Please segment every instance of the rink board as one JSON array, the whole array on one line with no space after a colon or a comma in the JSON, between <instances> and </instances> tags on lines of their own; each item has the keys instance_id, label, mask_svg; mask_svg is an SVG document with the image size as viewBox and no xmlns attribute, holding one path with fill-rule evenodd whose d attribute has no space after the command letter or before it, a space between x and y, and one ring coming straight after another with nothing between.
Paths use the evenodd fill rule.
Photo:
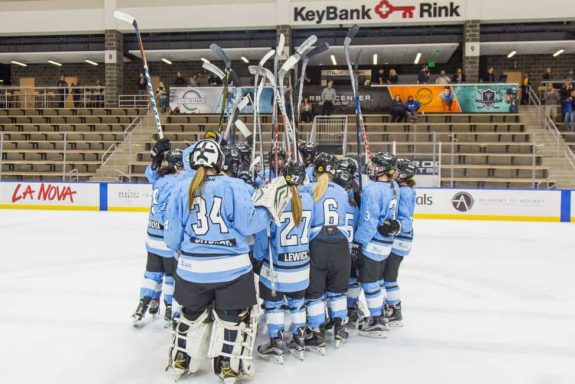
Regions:
<instances>
[{"instance_id":1,"label":"rink board","mask_svg":"<svg viewBox=\"0 0 575 384\"><path fill-rule=\"evenodd\" d=\"M459 189L417 188L417 196L416 219L500 220L507 221L575 222L575 191L506 190L502 189ZM49 182L0 182L0 209L39 209L147 212L151 201L151 188L149 184L127 183L71 183Z\"/></svg>"}]
</instances>

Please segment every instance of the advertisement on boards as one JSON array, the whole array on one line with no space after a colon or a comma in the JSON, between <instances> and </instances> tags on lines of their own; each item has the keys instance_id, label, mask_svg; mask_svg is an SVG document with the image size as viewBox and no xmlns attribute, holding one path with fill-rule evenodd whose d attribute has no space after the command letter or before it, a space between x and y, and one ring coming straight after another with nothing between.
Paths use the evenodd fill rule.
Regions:
<instances>
[{"instance_id":1,"label":"advertisement on boards","mask_svg":"<svg viewBox=\"0 0 575 384\"><path fill-rule=\"evenodd\" d=\"M49 182L4 182L0 184L0 208L65 209L76 210L99 210L99 183L71 183Z\"/></svg>"}]
</instances>

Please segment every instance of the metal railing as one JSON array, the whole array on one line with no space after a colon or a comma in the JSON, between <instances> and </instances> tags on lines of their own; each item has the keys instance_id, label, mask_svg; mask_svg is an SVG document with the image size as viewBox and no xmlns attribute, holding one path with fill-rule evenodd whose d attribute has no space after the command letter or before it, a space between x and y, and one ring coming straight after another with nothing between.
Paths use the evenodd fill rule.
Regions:
<instances>
[{"instance_id":1,"label":"metal railing","mask_svg":"<svg viewBox=\"0 0 575 384\"><path fill-rule=\"evenodd\" d=\"M57 87L33 87L5 86L0 88L0 108L9 109L28 109L51 108L103 108L105 97L105 87L101 86L79 86Z\"/></svg>"},{"instance_id":2,"label":"metal railing","mask_svg":"<svg viewBox=\"0 0 575 384\"><path fill-rule=\"evenodd\" d=\"M79 173L78 169L72 169L71 171L67 172L69 182L70 181L79 181Z\"/></svg>"},{"instance_id":3,"label":"metal railing","mask_svg":"<svg viewBox=\"0 0 575 384\"><path fill-rule=\"evenodd\" d=\"M129 183L131 180L131 175L125 173L120 170L116 169L114 170L116 175L115 178L118 181L123 182L124 180L125 177Z\"/></svg>"},{"instance_id":4,"label":"metal railing","mask_svg":"<svg viewBox=\"0 0 575 384\"><path fill-rule=\"evenodd\" d=\"M118 95L118 103L119 107L126 108L143 108L148 107L149 103L149 97L147 93L143 94L129 95Z\"/></svg>"}]
</instances>

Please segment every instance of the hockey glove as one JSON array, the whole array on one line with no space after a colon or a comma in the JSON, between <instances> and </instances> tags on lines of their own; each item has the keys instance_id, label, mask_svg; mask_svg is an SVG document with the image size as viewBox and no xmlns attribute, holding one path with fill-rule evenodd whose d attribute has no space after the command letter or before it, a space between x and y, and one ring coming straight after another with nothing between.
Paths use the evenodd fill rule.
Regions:
<instances>
[{"instance_id":1,"label":"hockey glove","mask_svg":"<svg viewBox=\"0 0 575 384\"><path fill-rule=\"evenodd\" d=\"M259 276L263 262L263 260L256 260L250 252L250 261L252 265L253 271L255 274Z\"/></svg>"},{"instance_id":2,"label":"hockey glove","mask_svg":"<svg viewBox=\"0 0 575 384\"><path fill-rule=\"evenodd\" d=\"M361 265L361 260L362 244L355 242L352 243L352 248L350 253L351 255L352 269L359 269Z\"/></svg>"},{"instance_id":3,"label":"hockey glove","mask_svg":"<svg viewBox=\"0 0 575 384\"><path fill-rule=\"evenodd\" d=\"M381 235L386 236L394 236L398 235L401 231L402 225L400 224L402 223L397 220L385 220L383 224L384 225L378 226L378 231Z\"/></svg>"}]
</instances>

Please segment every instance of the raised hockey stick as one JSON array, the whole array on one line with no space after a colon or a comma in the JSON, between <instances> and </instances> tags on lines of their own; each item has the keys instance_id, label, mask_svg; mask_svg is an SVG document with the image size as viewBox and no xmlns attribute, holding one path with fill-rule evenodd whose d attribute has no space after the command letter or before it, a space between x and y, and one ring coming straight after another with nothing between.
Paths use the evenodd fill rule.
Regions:
<instances>
[{"instance_id":1,"label":"raised hockey stick","mask_svg":"<svg viewBox=\"0 0 575 384\"><path fill-rule=\"evenodd\" d=\"M302 65L300 77L299 82L299 88L297 102L297 112L298 120L301 115L301 106L303 99L303 90L304 86L306 69L309 62L312 58L317 56L325 52L329 49L329 46L326 42L317 46L310 51L306 54L302 61Z\"/></svg>"},{"instance_id":2,"label":"raised hockey stick","mask_svg":"<svg viewBox=\"0 0 575 384\"><path fill-rule=\"evenodd\" d=\"M279 128L277 112L277 103L278 91L276 86L274 84L274 93L273 104L272 117L273 137L272 150L271 154L275 156L275 175L278 176L278 162L277 162L279 138ZM285 35L280 33L278 44L276 48L276 54L274 58L274 72L273 70L274 79L277 79L278 75L279 58L282 55L285 44ZM270 166L268 174L268 181L271 181L271 156L268 162L270 162Z\"/></svg>"},{"instance_id":3,"label":"raised hockey stick","mask_svg":"<svg viewBox=\"0 0 575 384\"><path fill-rule=\"evenodd\" d=\"M263 91L265 84L265 76L258 85L259 73L254 73L254 88L254 139L256 136L256 129L260 139L259 144L260 156L259 156L261 164L260 165L261 171L264 172L264 154L262 130L260 112L260 101ZM275 49L272 49L266 53L259 62L258 67L263 68L266 63L273 57L274 57L276 52ZM255 157L256 148L254 143L252 150L252 163L254 163Z\"/></svg>"},{"instance_id":4,"label":"raised hockey stick","mask_svg":"<svg viewBox=\"0 0 575 384\"><path fill-rule=\"evenodd\" d=\"M113 16L117 19L125 22L132 25L134 29L137 38L140 51L143 63L144 73L147 85L148 92L152 109L154 116L159 139L162 139L164 137L159 112L156 104L155 95L146 59L146 55L138 25L136 19L132 16L124 12L115 10Z\"/></svg>"},{"instance_id":5,"label":"raised hockey stick","mask_svg":"<svg viewBox=\"0 0 575 384\"><path fill-rule=\"evenodd\" d=\"M239 79L231 66L232 63L222 47L217 44L212 43L209 48L224 62L226 75L224 80L223 101L220 113L219 130L221 134L224 116L226 113L226 109L228 105L229 91L229 80L232 79L234 86L234 98L232 107L230 112L228 112L228 119L225 132L223 133L223 137L227 139L227 136L234 121L236 112L235 107L237 104L236 92L238 92L239 83Z\"/></svg>"}]
</instances>

